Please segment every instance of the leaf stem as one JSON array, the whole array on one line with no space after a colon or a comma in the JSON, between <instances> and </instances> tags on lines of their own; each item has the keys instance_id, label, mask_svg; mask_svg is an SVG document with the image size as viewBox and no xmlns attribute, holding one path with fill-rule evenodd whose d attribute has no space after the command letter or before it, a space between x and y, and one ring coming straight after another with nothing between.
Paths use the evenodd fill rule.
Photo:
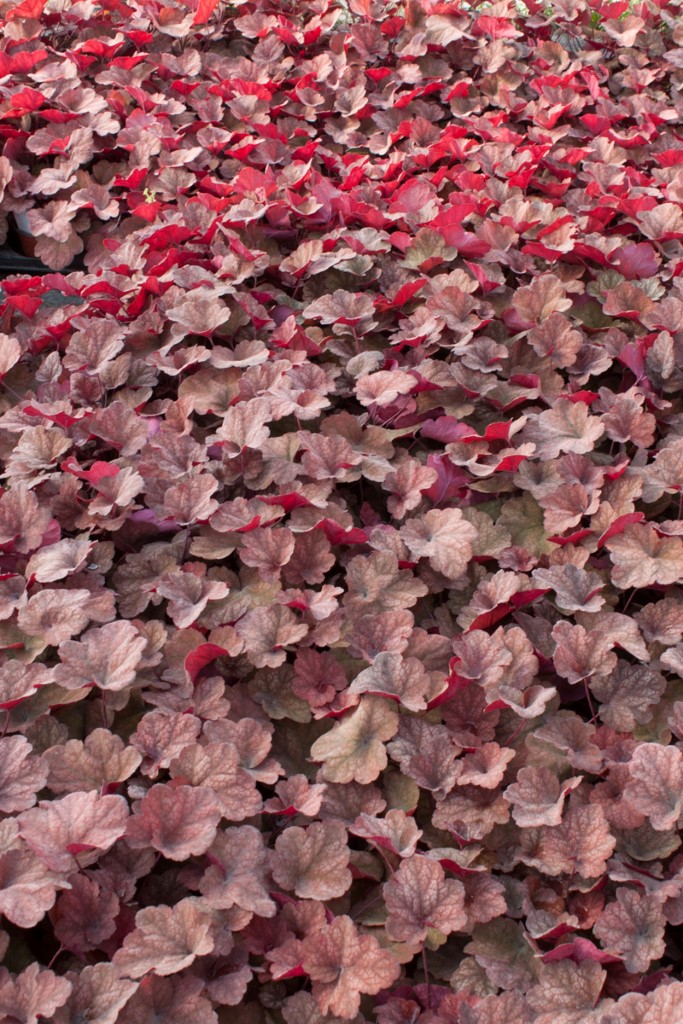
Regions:
<instances>
[{"instance_id":1,"label":"leaf stem","mask_svg":"<svg viewBox=\"0 0 683 1024\"><path fill-rule=\"evenodd\" d=\"M510 743L517 737L524 727L526 723L523 718L520 723L506 739L501 742L503 746L507 746Z\"/></svg>"},{"instance_id":2,"label":"leaf stem","mask_svg":"<svg viewBox=\"0 0 683 1024\"><path fill-rule=\"evenodd\" d=\"M431 994L429 976L427 954L425 942L423 940L421 953L423 970L425 978L427 1010L431 1010Z\"/></svg>"},{"instance_id":3,"label":"leaf stem","mask_svg":"<svg viewBox=\"0 0 683 1024\"><path fill-rule=\"evenodd\" d=\"M597 712L593 704L588 684L588 680L584 678L583 682L586 699L591 713L591 724L595 724L597 721Z\"/></svg>"},{"instance_id":4,"label":"leaf stem","mask_svg":"<svg viewBox=\"0 0 683 1024\"><path fill-rule=\"evenodd\" d=\"M61 953L65 951L65 947L61 943L58 949L53 956L49 962L47 966L48 970L52 968L54 963L61 954Z\"/></svg>"},{"instance_id":5,"label":"leaf stem","mask_svg":"<svg viewBox=\"0 0 683 1024\"><path fill-rule=\"evenodd\" d=\"M381 901L383 897L382 891L381 890L373 895L372 898L361 901L359 904L351 914L352 920L356 920L366 911Z\"/></svg>"},{"instance_id":6,"label":"leaf stem","mask_svg":"<svg viewBox=\"0 0 683 1024\"><path fill-rule=\"evenodd\" d=\"M190 543L190 525L188 524L185 531L185 534L183 550L181 558L181 564L183 564L186 560Z\"/></svg>"},{"instance_id":7,"label":"leaf stem","mask_svg":"<svg viewBox=\"0 0 683 1024\"><path fill-rule=\"evenodd\" d=\"M381 849L378 845L374 847L379 854L385 865L388 869L391 875L392 879L395 877L395 872L390 862Z\"/></svg>"}]
</instances>

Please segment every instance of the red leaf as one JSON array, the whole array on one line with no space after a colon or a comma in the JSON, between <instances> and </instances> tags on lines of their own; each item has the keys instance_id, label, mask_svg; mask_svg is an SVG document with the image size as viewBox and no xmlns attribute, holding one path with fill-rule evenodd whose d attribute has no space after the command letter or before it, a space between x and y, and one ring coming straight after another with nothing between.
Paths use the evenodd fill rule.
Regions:
<instances>
[{"instance_id":1,"label":"red leaf","mask_svg":"<svg viewBox=\"0 0 683 1024\"><path fill-rule=\"evenodd\" d=\"M633 523L638 523L643 521L645 517L644 513L640 512L627 513L616 518L611 524L606 531L602 533L597 541L597 546L601 547L612 537L623 532L627 526Z\"/></svg>"},{"instance_id":2,"label":"red leaf","mask_svg":"<svg viewBox=\"0 0 683 1024\"><path fill-rule=\"evenodd\" d=\"M10 10L5 16L7 20L25 19L39 19L42 15L48 0L23 0Z\"/></svg>"},{"instance_id":3,"label":"red leaf","mask_svg":"<svg viewBox=\"0 0 683 1024\"><path fill-rule=\"evenodd\" d=\"M228 653L227 649L212 643L205 643L200 645L187 655L185 659L184 666L189 677L193 684L196 682L201 672L219 657Z\"/></svg>"}]
</instances>

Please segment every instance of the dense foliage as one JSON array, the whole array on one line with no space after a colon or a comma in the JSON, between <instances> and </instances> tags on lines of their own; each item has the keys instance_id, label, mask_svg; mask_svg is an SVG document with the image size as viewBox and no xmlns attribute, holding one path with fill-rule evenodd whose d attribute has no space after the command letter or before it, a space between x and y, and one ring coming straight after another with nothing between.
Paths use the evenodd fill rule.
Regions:
<instances>
[{"instance_id":1,"label":"dense foliage","mask_svg":"<svg viewBox=\"0 0 683 1024\"><path fill-rule=\"evenodd\" d=\"M683 1016L683 313L683 30L678 3L597 6L574 0L512 6L366 0L194 0L25 0L0 4L0 220L27 224L50 274L6 279L0 309L0 818L0 1019L17 1024L153 1024L333 1024L679 1024Z\"/></svg>"}]
</instances>

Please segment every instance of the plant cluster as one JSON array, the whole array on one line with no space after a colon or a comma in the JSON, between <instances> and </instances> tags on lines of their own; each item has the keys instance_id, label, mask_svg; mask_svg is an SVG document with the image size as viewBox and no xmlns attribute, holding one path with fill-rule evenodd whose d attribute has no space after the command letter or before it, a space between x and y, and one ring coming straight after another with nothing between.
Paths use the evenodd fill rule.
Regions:
<instances>
[{"instance_id":1,"label":"plant cluster","mask_svg":"<svg viewBox=\"0 0 683 1024\"><path fill-rule=\"evenodd\" d=\"M50 274L4 280L0 316L0 1019L17 1024L188 1024L680 1024L683 1011L683 169L683 26L679 4L531 0L523 14L511 3L254 0L28 0L0 5L0 216L26 212Z\"/></svg>"}]
</instances>

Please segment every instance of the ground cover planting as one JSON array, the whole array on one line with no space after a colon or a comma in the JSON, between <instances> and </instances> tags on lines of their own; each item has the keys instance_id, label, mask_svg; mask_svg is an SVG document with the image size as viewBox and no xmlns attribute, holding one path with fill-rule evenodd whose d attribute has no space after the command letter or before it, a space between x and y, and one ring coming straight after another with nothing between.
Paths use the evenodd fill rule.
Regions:
<instances>
[{"instance_id":1,"label":"ground cover planting","mask_svg":"<svg viewBox=\"0 0 683 1024\"><path fill-rule=\"evenodd\" d=\"M683 1017L683 28L680 3L487 3L260 0L24 0L0 3L0 242L29 238L42 272L3 279L0 315L0 1020L16 1024L625 1024L679 1024Z\"/></svg>"}]
</instances>

